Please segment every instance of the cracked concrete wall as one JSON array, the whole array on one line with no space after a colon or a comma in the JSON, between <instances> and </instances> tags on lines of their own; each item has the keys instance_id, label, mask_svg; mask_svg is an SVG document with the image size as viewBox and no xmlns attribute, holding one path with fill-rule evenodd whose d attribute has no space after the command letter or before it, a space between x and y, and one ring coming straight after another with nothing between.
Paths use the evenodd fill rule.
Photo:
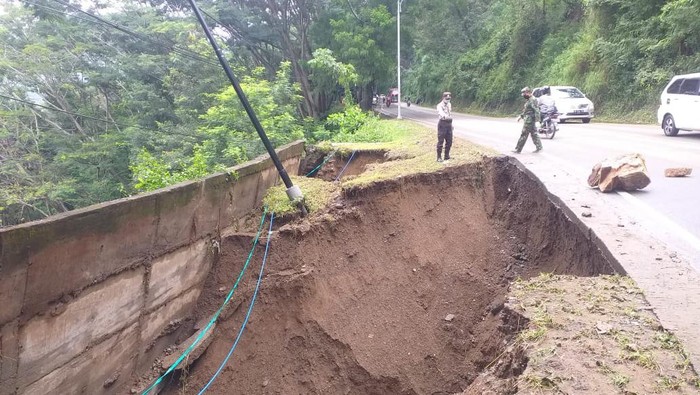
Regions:
<instances>
[{"instance_id":1,"label":"cracked concrete wall","mask_svg":"<svg viewBox=\"0 0 700 395\"><path fill-rule=\"evenodd\" d=\"M0 395L62 393L114 394L123 389L132 373L140 365L149 365L158 345L168 344L176 336L184 318L190 315L209 271L218 254L215 244L223 231L260 204L265 191L278 182L275 166L269 158L262 157L234 168L236 176L220 173L199 181L187 182L149 193L96 205L42 220L0 230ZM304 148L302 141L279 148L278 153L288 173L297 174Z\"/></svg>"}]
</instances>

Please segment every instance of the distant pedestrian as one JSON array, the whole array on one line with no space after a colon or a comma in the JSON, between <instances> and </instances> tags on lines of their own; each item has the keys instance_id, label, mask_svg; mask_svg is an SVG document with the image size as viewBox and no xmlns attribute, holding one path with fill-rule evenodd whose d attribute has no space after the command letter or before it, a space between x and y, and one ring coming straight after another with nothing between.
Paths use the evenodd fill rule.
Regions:
<instances>
[{"instance_id":1,"label":"distant pedestrian","mask_svg":"<svg viewBox=\"0 0 700 395\"><path fill-rule=\"evenodd\" d=\"M537 131L537 125L540 121L540 113L537 101L532 95L532 93L529 87L526 87L521 90L522 97L526 99L522 112L517 119L517 121L523 120L524 122L520 137L517 143L515 150L511 151L514 153L520 153L525 145L529 133L536 147L535 154L543 149L542 144Z\"/></svg>"},{"instance_id":2,"label":"distant pedestrian","mask_svg":"<svg viewBox=\"0 0 700 395\"><path fill-rule=\"evenodd\" d=\"M442 152L443 144L444 142L444 160L446 161L450 159L450 150L452 145L453 135L453 129L451 113L451 92L444 92L442 96L442 101L437 105L437 109L439 118L437 128L438 132L437 153L437 162L443 162Z\"/></svg>"}]
</instances>

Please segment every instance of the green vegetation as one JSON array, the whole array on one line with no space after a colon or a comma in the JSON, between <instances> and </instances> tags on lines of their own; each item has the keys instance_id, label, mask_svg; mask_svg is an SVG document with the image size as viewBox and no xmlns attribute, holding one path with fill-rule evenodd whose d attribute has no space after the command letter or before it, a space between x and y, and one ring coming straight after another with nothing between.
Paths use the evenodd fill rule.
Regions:
<instances>
[{"instance_id":1,"label":"green vegetation","mask_svg":"<svg viewBox=\"0 0 700 395\"><path fill-rule=\"evenodd\" d=\"M221 171L265 152L257 136L186 2L157 0L147 2L128 0L112 3L89 1L71 3L40 1L4 3L0 15L0 76L0 226L12 225ZM403 3L401 66L404 72L403 96L434 105L443 90L452 90L456 106L488 114L513 112L518 104L518 91L524 85L569 84L578 86L595 101L598 114L613 119L652 121L659 91L672 74L696 71L700 60L700 3L696 0L542 0L414 0ZM400 141L387 126L368 113L372 97L396 85L396 3L382 0L244 0L233 2L199 1L199 5L274 146L302 138L310 142L388 143ZM404 142L404 169L379 167L366 177L398 176L417 168L438 168L426 157L411 152L412 142Z\"/></svg>"},{"instance_id":2,"label":"green vegetation","mask_svg":"<svg viewBox=\"0 0 700 395\"><path fill-rule=\"evenodd\" d=\"M556 380L554 380L548 377L544 377L536 375L529 375L525 377L525 381L530 388L538 390L551 391L557 389L556 381L561 381L561 378L555 378Z\"/></svg>"},{"instance_id":3,"label":"green vegetation","mask_svg":"<svg viewBox=\"0 0 700 395\"><path fill-rule=\"evenodd\" d=\"M520 87L546 85L575 85L582 89L596 104L597 111L611 120L653 121L661 88L673 74L695 72L700 61L700 2L692 0L554 0L534 1L508 0L485 1L471 0L427 0L405 6L408 13L416 17L416 30L412 33L416 41L415 61L411 65L406 83L411 95L421 95L436 102L442 89L452 91L454 100L471 109L489 113L513 111Z\"/></svg>"}]
</instances>

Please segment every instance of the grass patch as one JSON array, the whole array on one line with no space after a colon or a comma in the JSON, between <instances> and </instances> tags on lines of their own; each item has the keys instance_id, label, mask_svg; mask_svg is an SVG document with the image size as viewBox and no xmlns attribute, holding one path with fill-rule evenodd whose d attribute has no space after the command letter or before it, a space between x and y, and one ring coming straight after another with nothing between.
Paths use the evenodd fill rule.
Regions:
<instances>
[{"instance_id":1,"label":"grass patch","mask_svg":"<svg viewBox=\"0 0 700 395\"><path fill-rule=\"evenodd\" d=\"M610 376L610 377L614 385L620 388L623 388L629 383L630 379L628 376L618 373L616 373Z\"/></svg>"},{"instance_id":2,"label":"grass patch","mask_svg":"<svg viewBox=\"0 0 700 395\"><path fill-rule=\"evenodd\" d=\"M477 146L461 140L455 140L452 150L453 160L447 165L435 161L435 152L436 134L434 130L409 121L385 120L372 119L353 134L344 134L342 138L352 141L336 142L321 142L315 147L324 154L333 153L336 157L347 158L354 151L386 151L388 161L368 166L368 170L355 177L350 177L339 183L331 183L316 178L292 177L294 184L299 186L303 192L309 212L313 212L327 205L340 191L342 187L364 186L380 180L395 179L406 175L439 171L445 167L480 161L484 155L496 155L495 151ZM277 186L269 189L262 203L278 216L283 217L298 212L298 208L287 198L285 186Z\"/></svg>"},{"instance_id":3,"label":"grass patch","mask_svg":"<svg viewBox=\"0 0 700 395\"><path fill-rule=\"evenodd\" d=\"M662 349L670 350L674 352L676 359L676 367L680 369L684 373L691 365L689 355L675 335L667 331L658 331L654 337L654 341L659 344Z\"/></svg>"},{"instance_id":4,"label":"grass patch","mask_svg":"<svg viewBox=\"0 0 700 395\"><path fill-rule=\"evenodd\" d=\"M515 280L515 284L519 286L523 289L527 291L542 291L548 289L548 284L556 281L557 279L553 273L542 273L538 276L533 278L526 281L519 277Z\"/></svg>"},{"instance_id":5,"label":"grass patch","mask_svg":"<svg viewBox=\"0 0 700 395\"><path fill-rule=\"evenodd\" d=\"M696 377L689 380L689 384L694 387L700 389L700 378L698 377Z\"/></svg>"},{"instance_id":6,"label":"grass patch","mask_svg":"<svg viewBox=\"0 0 700 395\"><path fill-rule=\"evenodd\" d=\"M630 351L628 348L629 353L622 354L622 359L633 361L637 363L640 366L650 370L655 370L659 367L652 352L647 350L638 350Z\"/></svg>"},{"instance_id":7,"label":"grass patch","mask_svg":"<svg viewBox=\"0 0 700 395\"><path fill-rule=\"evenodd\" d=\"M615 386L621 389L625 387L629 384L630 378L622 373L617 372L612 369L607 365L603 363L598 363L599 371L607 376Z\"/></svg>"},{"instance_id":8,"label":"grass patch","mask_svg":"<svg viewBox=\"0 0 700 395\"><path fill-rule=\"evenodd\" d=\"M291 177L294 184L299 186L304 194L304 200L309 212L314 212L327 205L339 193L340 189L339 185L318 179L312 178L293 176ZM263 204L267 206L269 211L274 212L276 216L282 217L297 213L300 210L288 198L286 192L286 188L283 184L269 189L266 194L263 200Z\"/></svg>"},{"instance_id":9,"label":"grass patch","mask_svg":"<svg viewBox=\"0 0 700 395\"><path fill-rule=\"evenodd\" d=\"M548 312L546 307L544 304L540 304L535 310L533 316L532 321L536 326L546 328L553 328L554 324L552 316Z\"/></svg>"},{"instance_id":10,"label":"grass patch","mask_svg":"<svg viewBox=\"0 0 700 395\"><path fill-rule=\"evenodd\" d=\"M524 342L533 342L531 343L537 342L543 338L547 331L546 328L541 327L535 328L522 331L519 335L519 339Z\"/></svg>"},{"instance_id":11,"label":"grass patch","mask_svg":"<svg viewBox=\"0 0 700 395\"><path fill-rule=\"evenodd\" d=\"M538 350L533 353L533 362L538 363L540 363L556 355L557 353L557 347L555 346L550 346L552 347L547 347L538 349Z\"/></svg>"},{"instance_id":12,"label":"grass patch","mask_svg":"<svg viewBox=\"0 0 700 395\"><path fill-rule=\"evenodd\" d=\"M679 378L666 376L662 376L661 379L657 380L656 385L657 383L657 389L661 391L669 391L673 390L673 391L681 389L684 383L684 380Z\"/></svg>"},{"instance_id":13,"label":"grass patch","mask_svg":"<svg viewBox=\"0 0 700 395\"><path fill-rule=\"evenodd\" d=\"M550 378L536 375L529 375L524 378L529 387L533 389L544 390L553 390L558 388L556 381Z\"/></svg>"},{"instance_id":14,"label":"grass patch","mask_svg":"<svg viewBox=\"0 0 700 395\"><path fill-rule=\"evenodd\" d=\"M388 151L388 161L368 166L367 171L342 183L344 187L352 187L368 185L377 181L400 178L407 175L439 171L445 167L480 161L484 155L497 155L495 151L456 139L451 152L452 159L448 165L436 162L436 155L435 150L436 138L434 130L412 122L392 120L378 121L378 127L385 133L391 136L391 140L377 143L354 142L340 143L334 143L333 146L348 150L381 150Z\"/></svg>"}]
</instances>

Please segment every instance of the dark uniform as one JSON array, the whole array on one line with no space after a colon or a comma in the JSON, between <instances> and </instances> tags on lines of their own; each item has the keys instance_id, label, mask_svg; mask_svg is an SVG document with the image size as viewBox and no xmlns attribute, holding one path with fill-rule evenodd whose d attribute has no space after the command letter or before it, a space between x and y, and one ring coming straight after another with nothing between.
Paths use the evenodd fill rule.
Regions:
<instances>
[{"instance_id":1,"label":"dark uniform","mask_svg":"<svg viewBox=\"0 0 700 395\"><path fill-rule=\"evenodd\" d=\"M442 157L443 143L444 145L444 160L446 161L450 159L450 150L452 145L453 135L453 129L451 113L451 92L443 92L443 100L437 105L438 117L439 118L437 127L438 131L437 154L437 161L439 162L443 161Z\"/></svg>"},{"instance_id":2,"label":"dark uniform","mask_svg":"<svg viewBox=\"0 0 700 395\"><path fill-rule=\"evenodd\" d=\"M542 144L537 131L535 123L540 121L540 114L537 101L531 94L526 100L523 110L520 116L524 121L524 123L520 137L518 141L514 152L520 153L525 145L528 135L530 135L536 147L535 153L543 149ZM522 92L525 93L530 93L529 88L524 88Z\"/></svg>"}]
</instances>

